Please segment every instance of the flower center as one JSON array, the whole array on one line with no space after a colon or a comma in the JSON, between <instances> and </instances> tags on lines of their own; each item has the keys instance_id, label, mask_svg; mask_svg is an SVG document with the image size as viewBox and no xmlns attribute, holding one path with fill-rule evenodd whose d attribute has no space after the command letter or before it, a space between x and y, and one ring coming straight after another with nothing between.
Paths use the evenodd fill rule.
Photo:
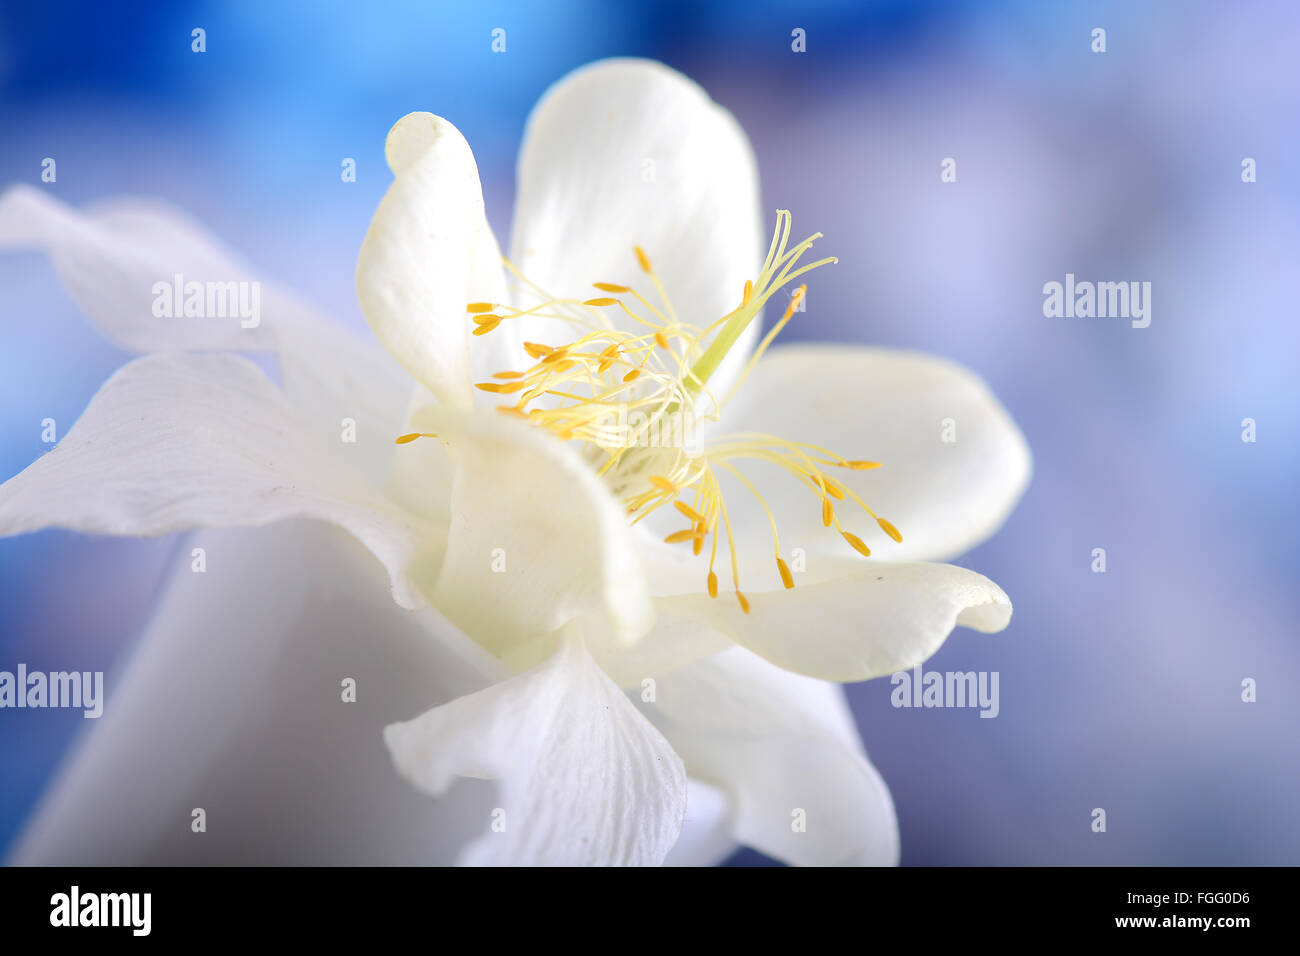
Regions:
<instances>
[{"instance_id":1,"label":"flower center","mask_svg":"<svg viewBox=\"0 0 1300 956\"><path fill-rule=\"evenodd\" d=\"M560 347L525 341L523 348L535 363L523 371L503 371L475 387L494 394L519 396L513 405L498 405L498 412L516 416L565 440L581 442L586 457L636 523L670 503L689 524L664 540L690 545L695 556L711 541L707 575L708 594L718 596L716 566L721 532L728 549L733 587L741 608L748 614L751 604L740 588L735 539L717 473L727 471L758 501L770 523L776 566L786 589L795 585L781 550L776 518L758 490L734 463L746 459L775 463L807 487L819 504L823 526L834 529L864 557L872 553L861 538L841 526L835 502L850 502L860 507L888 536L901 543L901 535L889 521L876 515L857 494L828 475L827 468L866 470L880 467L878 462L846 459L822 447L757 433L720 436L701 448L693 440L697 416L713 422L799 307L807 286L796 287L781 318L765 336L722 400L707 388L713 373L772 296L812 270L838 260L830 258L799 264L820 233L789 247L791 214L781 209L765 262L755 281L746 281L739 305L705 328L680 320L645 250L634 246L636 260L653 287L658 304L629 286L606 282L592 284L603 295L585 300L552 298L527 279L507 260L505 265L538 303L522 310L499 303L472 303L466 306L477 336L488 334L504 322L527 316L559 320L573 328L578 337ZM606 313L617 308L633 321L634 331L616 328ZM399 444L432 434L414 433L397 438Z\"/></svg>"}]
</instances>

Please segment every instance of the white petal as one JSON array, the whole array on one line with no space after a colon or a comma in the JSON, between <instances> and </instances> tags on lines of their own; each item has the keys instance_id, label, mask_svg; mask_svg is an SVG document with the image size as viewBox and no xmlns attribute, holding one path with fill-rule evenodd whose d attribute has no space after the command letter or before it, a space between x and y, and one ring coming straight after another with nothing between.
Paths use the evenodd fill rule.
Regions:
<instances>
[{"instance_id":1,"label":"white petal","mask_svg":"<svg viewBox=\"0 0 1300 956\"><path fill-rule=\"evenodd\" d=\"M732 832L738 841L774 857L800 865L896 865L899 852L897 822L888 789L864 753L840 687L785 672L740 649L733 649L659 679L651 712L692 775L725 789L732 802Z\"/></svg>"},{"instance_id":2,"label":"white petal","mask_svg":"<svg viewBox=\"0 0 1300 956\"><path fill-rule=\"evenodd\" d=\"M357 442L340 445L350 461L377 482L387 466L408 385L384 350L315 312L267 281L182 212L153 200L115 199L80 211L29 186L16 186L0 195L0 246L42 248L48 253L69 291L99 331L126 349L141 352L200 350L276 350L283 384L291 401L321 435L338 442L344 417L356 422ZM187 283L244 283L250 308L255 284L257 316L156 317L152 306L160 294L170 299L177 275Z\"/></svg>"},{"instance_id":3,"label":"white petal","mask_svg":"<svg viewBox=\"0 0 1300 956\"><path fill-rule=\"evenodd\" d=\"M386 727L385 737L398 770L417 787L434 796L443 794L458 775L501 780L499 814L484 810L480 838L468 848L462 862L477 865L659 865L680 834L685 807L686 779L682 764L665 740L604 674L577 641L566 641L552 658L529 672L429 711L411 721Z\"/></svg>"},{"instance_id":4,"label":"white petal","mask_svg":"<svg viewBox=\"0 0 1300 956\"><path fill-rule=\"evenodd\" d=\"M329 444L342 458L378 489L390 472L394 454L394 438L403 433L402 412L411 380L390 356L373 341L363 341L344 328L331 322L282 324L275 329L282 391L298 416L306 422L313 434Z\"/></svg>"},{"instance_id":5,"label":"white petal","mask_svg":"<svg viewBox=\"0 0 1300 956\"><path fill-rule=\"evenodd\" d=\"M156 535L197 527L257 525L293 517L310 517L333 522L359 538L389 570L395 600L409 608L425 603L407 580L408 567L432 559L441 544L432 528L392 505L310 432L258 368L246 360L230 355L164 354L137 359L114 374L91 401L84 414L57 446L0 487L0 536L53 527L131 536Z\"/></svg>"},{"instance_id":6,"label":"white petal","mask_svg":"<svg viewBox=\"0 0 1300 956\"><path fill-rule=\"evenodd\" d=\"M688 777L685 815L681 834L662 865L676 867L698 867L713 866L723 862L740 848L731 833L729 800L721 789Z\"/></svg>"},{"instance_id":7,"label":"white petal","mask_svg":"<svg viewBox=\"0 0 1300 956\"><path fill-rule=\"evenodd\" d=\"M638 266L633 246L642 246L665 286L678 318L704 328L740 304L745 281L757 277L767 239L759 212L757 169L747 138L733 117L692 81L661 64L642 60L607 60L583 68L562 79L544 95L529 120L520 159L512 259L525 275L553 296L584 300L601 294L591 287L596 280L632 286L658 305L653 287ZM759 331L757 318L709 384L716 394L723 390ZM618 309L605 309L611 320L633 327ZM525 332L524 337L550 343L545 329Z\"/></svg>"},{"instance_id":8,"label":"white petal","mask_svg":"<svg viewBox=\"0 0 1300 956\"><path fill-rule=\"evenodd\" d=\"M844 528L859 535L879 559L889 561L937 560L954 557L983 541L1000 527L1026 488L1032 467L1025 439L1003 407L980 380L956 364L924 354L858 347L799 345L778 348L762 359L723 414L719 433L759 432L820 446L844 458L882 462L883 467L863 472L831 467L827 474L856 492L870 508L894 524L904 540L896 545L852 500L834 502ZM855 554L848 544L822 524L820 500L798 481L774 465L740 460L738 464L775 512L784 549L801 548L807 553ZM723 474L727 505L744 549L771 550L767 520L749 492ZM944 441L950 419L956 441Z\"/></svg>"},{"instance_id":9,"label":"white petal","mask_svg":"<svg viewBox=\"0 0 1300 956\"><path fill-rule=\"evenodd\" d=\"M944 564L896 564L852 559L820 558L810 565L808 575L796 575L796 588L749 595L750 613L744 613L732 595L721 591L715 600L703 594L656 599L655 604L664 613L689 617L717 630L782 668L823 679L843 682L860 681L914 667L932 656L957 624L987 633L1003 630L1009 622L1013 608L1004 592L989 579L970 570Z\"/></svg>"},{"instance_id":10,"label":"white petal","mask_svg":"<svg viewBox=\"0 0 1300 956\"><path fill-rule=\"evenodd\" d=\"M391 468L384 487L386 496L409 511L434 523L445 531L450 521L451 490L455 472L454 464L444 448L436 441L418 441L396 446ZM401 434L434 432L437 426L438 404L426 387L416 383Z\"/></svg>"},{"instance_id":11,"label":"white petal","mask_svg":"<svg viewBox=\"0 0 1300 956\"><path fill-rule=\"evenodd\" d=\"M41 248L48 253L70 293L103 334L122 347L139 352L202 349L265 350L273 345L268 321L244 329L240 317L215 318L155 317L156 282L171 287L178 272L186 282L253 281L248 269L228 256L181 213L152 204L153 221L146 224L141 216L122 216L115 210L82 212L31 187L20 184L0 194L0 247Z\"/></svg>"},{"instance_id":12,"label":"white petal","mask_svg":"<svg viewBox=\"0 0 1300 956\"><path fill-rule=\"evenodd\" d=\"M485 217L481 185L473 154L459 131L448 121L428 113L411 113L399 120L389 134L385 152L395 178L375 214L360 251L357 272L357 287L362 311L376 335L402 365L446 406L467 408L471 403L470 330L474 327L465 309L469 302L502 302L505 297L499 251ZM508 322L492 335L512 335Z\"/></svg>"},{"instance_id":13,"label":"white petal","mask_svg":"<svg viewBox=\"0 0 1300 956\"><path fill-rule=\"evenodd\" d=\"M392 603L385 574L368 553L345 533L318 521L290 521L259 529L206 530L186 539L144 632L121 667L107 672L103 717L85 721L85 732L29 821L8 862L23 865L133 866L144 865L451 865L469 839L492 785L468 780L440 801L430 801L395 774L382 735L384 726L420 709L482 689L500 677L500 667L431 609L411 613ZM191 572L190 548L202 546L208 557L205 574ZM207 833L191 832L192 809L206 810ZM355 700L343 700L344 680L355 680ZM93 588L93 582L68 580L71 591Z\"/></svg>"},{"instance_id":14,"label":"white petal","mask_svg":"<svg viewBox=\"0 0 1300 956\"><path fill-rule=\"evenodd\" d=\"M651 611L644 570L624 513L588 465L569 446L537 428L484 410L468 414L430 410L426 419L448 447L456 465L446 552L434 597L436 605L471 636L496 652L557 628L578 615L596 614L620 641L635 641L650 625Z\"/></svg>"},{"instance_id":15,"label":"white petal","mask_svg":"<svg viewBox=\"0 0 1300 956\"><path fill-rule=\"evenodd\" d=\"M634 643L623 642L610 632L601 615L586 615L569 622L565 631L581 635L589 651L608 675L620 686L638 692L646 679L667 673L734 646L734 641L726 634L700 621L697 615L680 612L661 600L655 604L653 622L648 631ZM503 659L516 670L539 659L555 645L553 638L549 643L539 640L516 648Z\"/></svg>"}]
</instances>

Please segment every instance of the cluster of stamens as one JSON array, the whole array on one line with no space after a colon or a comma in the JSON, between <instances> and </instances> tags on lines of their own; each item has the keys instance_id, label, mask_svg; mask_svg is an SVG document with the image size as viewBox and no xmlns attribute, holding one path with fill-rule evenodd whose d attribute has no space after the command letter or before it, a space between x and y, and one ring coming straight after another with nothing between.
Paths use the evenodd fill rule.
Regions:
<instances>
[{"instance_id":1,"label":"cluster of stamens","mask_svg":"<svg viewBox=\"0 0 1300 956\"><path fill-rule=\"evenodd\" d=\"M818 500L823 524L865 557L872 553L861 538L841 526L835 504L852 503L864 510L888 536L901 543L901 535L889 521L876 515L856 493L827 474L827 468L865 470L881 467L878 462L847 459L818 446L752 433L724 436L700 449L656 440L671 421L700 414L712 420L749 375L774 339L798 310L807 286L797 286L780 320L766 334L722 401L706 387L709 379L732 346L773 295L809 271L838 260L827 258L803 265L798 263L820 234L788 247L791 216L783 209L759 277L745 283L739 306L705 328L680 320L644 249L633 247L638 265L654 286L658 306L630 286L607 282L592 284L603 295L585 300L554 298L526 279L507 259L505 266L538 304L522 310L503 303L472 302L465 307L476 336L489 334L504 322L526 317L557 319L573 326L580 336L562 347L524 341L523 349L535 363L521 371L501 371L475 387L488 393L518 397L496 409L548 430L561 439L581 442L594 468L621 501L635 524L670 503L689 525L667 536L666 543L689 543L696 556L711 539L706 588L712 598L718 594L716 567L720 530L727 543L733 587L741 608L748 614L751 604L740 588L735 539L716 471L727 471L757 499L770 524L777 569L786 588L794 588L794 578L782 554L775 516L753 483L733 464L740 459L760 460L777 465L802 482ZM616 308L632 320L633 331L616 327L606 313ZM411 433L396 439L401 444L433 434Z\"/></svg>"}]
</instances>

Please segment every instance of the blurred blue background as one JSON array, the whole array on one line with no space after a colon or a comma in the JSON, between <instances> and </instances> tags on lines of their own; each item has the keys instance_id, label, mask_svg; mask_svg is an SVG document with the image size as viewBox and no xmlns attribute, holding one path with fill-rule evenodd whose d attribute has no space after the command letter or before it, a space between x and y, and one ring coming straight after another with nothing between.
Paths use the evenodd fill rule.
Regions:
<instances>
[{"instance_id":1,"label":"blurred blue background","mask_svg":"<svg viewBox=\"0 0 1300 956\"><path fill-rule=\"evenodd\" d=\"M982 721L973 710L894 710L887 679L849 688L864 738L898 805L905 864L1300 864L1300 643L1296 642L1300 343L1294 282L1300 255L1300 93L1295 54L1300 4L957 2L455 2L333 3L280 1L179 4L5 3L0 14L0 183L39 183L42 157L58 158L58 182L40 186L73 204L124 194L160 195L188 210L259 267L345 322L361 327L352 280L358 243L388 182L383 137L396 118L418 108L448 116L476 148L493 227L508 236L515 156L528 110L546 86L575 66L612 54L656 57L696 78L748 128L760 162L766 208L786 207L847 266L818 273L806 316L787 336L919 348L958 360L985 377L1027 433L1037 470L1028 494L1000 535L959 561L999 581L1016 603L1012 627L995 637L958 630L926 668L1001 672L1001 716ZM101 539L51 532L0 541L0 667L114 669L144 622L176 542ZM41 256L0 257L0 472L7 478L41 454L40 420L52 416L65 431L104 379L129 356L96 337ZM75 711L0 714L0 856L84 723ZM1151 281L1154 320L1140 331L1119 320L1044 318L1041 287L1070 271L1082 278ZM1090 832L1092 807L1107 808L1108 833ZM190 52L190 29L207 29L207 54ZM358 182L340 182L341 158L357 158ZM507 54L490 53L492 28L507 29ZM956 158L958 182L940 183L939 162ZM1108 52L1090 52L1092 28L1106 28ZM1090 572L1094 547L1107 549L1108 573ZM1258 183L1241 182L1242 158L1257 160ZM1258 702L1240 701L1245 677L1258 681ZM807 30L807 53L791 52L793 28ZM1245 417L1257 421L1258 442L1240 440Z\"/></svg>"}]
</instances>

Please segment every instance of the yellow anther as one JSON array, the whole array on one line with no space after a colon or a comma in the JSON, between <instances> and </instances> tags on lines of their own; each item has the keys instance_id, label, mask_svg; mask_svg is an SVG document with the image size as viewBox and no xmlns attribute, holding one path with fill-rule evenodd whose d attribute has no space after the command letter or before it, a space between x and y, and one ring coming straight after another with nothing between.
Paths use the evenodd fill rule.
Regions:
<instances>
[{"instance_id":1,"label":"yellow anther","mask_svg":"<svg viewBox=\"0 0 1300 956\"><path fill-rule=\"evenodd\" d=\"M612 283L600 282L596 282L592 285L599 290L614 293L624 294L633 291L629 287Z\"/></svg>"},{"instance_id":2,"label":"yellow anther","mask_svg":"<svg viewBox=\"0 0 1300 956\"><path fill-rule=\"evenodd\" d=\"M394 440L396 444L404 444L409 443L421 437L437 437L435 433L411 433L400 436Z\"/></svg>"},{"instance_id":3,"label":"yellow anther","mask_svg":"<svg viewBox=\"0 0 1300 956\"><path fill-rule=\"evenodd\" d=\"M636 379L640 374L640 370L634 368L627 373L621 380L625 383L630 382Z\"/></svg>"},{"instance_id":4,"label":"yellow anther","mask_svg":"<svg viewBox=\"0 0 1300 956\"><path fill-rule=\"evenodd\" d=\"M476 324L481 325L500 322L502 317L493 313L473 314L472 319Z\"/></svg>"},{"instance_id":5,"label":"yellow anther","mask_svg":"<svg viewBox=\"0 0 1300 956\"><path fill-rule=\"evenodd\" d=\"M673 483L663 476L654 475L649 478L650 483L657 489L663 492L670 494L675 493L678 489Z\"/></svg>"},{"instance_id":6,"label":"yellow anther","mask_svg":"<svg viewBox=\"0 0 1300 956\"><path fill-rule=\"evenodd\" d=\"M883 518L877 517L876 520L881 529L895 541L901 543L903 538L900 533L891 522Z\"/></svg>"},{"instance_id":7,"label":"yellow anther","mask_svg":"<svg viewBox=\"0 0 1300 956\"><path fill-rule=\"evenodd\" d=\"M776 563L785 589L794 589L794 581L790 570L783 558L776 556Z\"/></svg>"},{"instance_id":8,"label":"yellow anther","mask_svg":"<svg viewBox=\"0 0 1300 956\"><path fill-rule=\"evenodd\" d=\"M613 365L619 354L619 345L616 343L608 346L599 353L600 360L597 370L597 374L602 374L606 371Z\"/></svg>"},{"instance_id":9,"label":"yellow anther","mask_svg":"<svg viewBox=\"0 0 1300 956\"><path fill-rule=\"evenodd\" d=\"M665 543L673 544L702 538L705 534L694 528L690 528L681 531L675 532L665 537Z\"/></svg>"},{"instance_id":10,"label":"yellow anther","mask_svg":"<svg viewBox=\"0 0 1300 956\"><path fill-rule=\"evenodd\" d=\"M472 334L476 336L487 334L496 328L500 323L500 318L480 325L473 329Z\"/></svg>"},{"instance_id":11,"label":"yellow anther","mask_svg":"<svg viewBox=\"0 0 1300 956\"><path fill-rule=\"evenodd\" d=\"M830 527L834 519L833 506L830 497L828 496L822 498L822 521L824 526Z\"/></svg>"},{"instance_id":12,"label":"yellow anther","mask_svg":"<svg viewBox=\"0 0 1300 956\"><path fill-rule=\"evenodd\" d=\"M638 262L642 270L648 274L652 273L653 271L649 258L643 249L638 244L634 249Z\"/></svg>"},{"instance_id":13,"label":"yellow anther","mask_svg":"<svg viewBox=\"0 0 1300 956\"><path fill-rule=\"evenodd\" d=\"M470 313L480 313L489 312L494 308L493 303L481 302L471 303L466 306L466 311Z\"/></svg>"},{"instance_id":14,"label":"yellow anther","mask_svg":"<svg viewBox=\"0 0 1300 956\"><path fill-rule=\"evenodd\" d=\"M791 298L790 303L788 304L785 317L788 318L792 316L794 312L798 310L800 304L806 292L806 285L800 285Z\"/></svg>"},{"instance_id":15,"label":"yellow anther","mask_svg":"<svg viewBox=\"0 0 1300 956\"><path fill-rule=\"evenodd\" d=\"M753 284L751 280L746 280L744 287L742 299L742 305L748 304L753 288Z\"/></svg>"},{"instance_id":16,"label":"yellow anther","mask_svg":"<svg viewBox=\"0 0 1300 956\"><path fill-rule=\"evenodd\" d=\"M669 341L666 335L661 331L656 331L654 336L656 344L661 348L666 350L669 349Z\"/></svg>"},{"instance_id":17,"label":"yellow anther","mask_svg":"<svg viewBox=\"0 0 1300 956\"><path fill-rule=\"evenodd\" d=\"M698 525L706 525L705 519L692 508L684 502L677 500L673 502L676 509L686 517L694 522Z\"/></svg>"},{"instance_id":18,"label":"yellow anther","mask_svg":"<svg viewBox=\"0 0 1300 956\"><path fill-rule=\"evenodd\" d=\"M868 546L857 536L850 532L841 530L841 535L854 549L866 557L870 557L871 552Z\"/></svg>"},{"instance_id":19,"label":"yellow anther","mask_svg":"<svg viewBox=\"0 0 1300 956\"><path fill-rule=\"evenodd\" d=\"M524 342L523 347L528 354L534 358L540 359L554 351L552 347L536 343L528 342Z\"/></svg>"},{"instance_id":20,"label":"yellow anther","mask_svg":"<svg viewBox=\"0 0 1300 956\"><path fill-rule=\"evenodd\" d=\"M599 297L584 301L583 305L601 307L616 305L618 300L607 297Z\"/></svg>"},{"instance_id":21,"label":"yellow anther","mask_svg":"<svg viewBox=\"0 0 1300 956\"><path fill-rule=\"evenodd\" d=\"M842 463L842 467L847 467L852 470L869 470L881 467L881 463L872 461L859 461L851 460Z\"/></svg>"},{"instance_id":22,"label":"yellow anther","mask_svg":"<svg viewBox=\"0 0 1300 956\"><path fill-rule=\"evenodd\" d=\"M523 373L516 371L501 371L503 372L494 373L493 377L500 379L520 379L524 377Z\"/></svg>"},{"instance_id":23,"label":"yellow anther","mask_svg":"<svg viewBox=\"0 0 1300 956\"><path fill-rule=\"evenodd\" d=\"M845 496L843 488L837 483L823 475L819 477L823 487L830 495L838 500L845 500Z\"/></svg>"},{"instance_id":24,"label":"yellow anther","mask_svg":"<svg viewBox=\"0 0 1300 956\"><path fill-rule=\"evenodd\" d=\"M707 587L710 598L716 598L718 589L717 579L716 575L713 571L709 571L707 579Z\"/></svg>"},{"instance_id":25,"label":"yellow anther","mask_svg":"<svg viewBox=\"0 0 1300 956\"><path fill-rule=\"evenodd\" d=\"M476 383L475 387L486 392L504 394L516 392L528 387L528 383L521 381L515 381L507 383L498 383L494 382Z\"/></svg>"},{"instance_id":26,"label":"yellow anther","mask_svg":"<svg viewBox=\"0 0 1300 956\"><path fill-rule=\"evenodd\" d=\"M750 603L744 594L737 590L735 593L741 608L745 614L750 614Z\"/></svg>"},{"instance_id":27,"label":"yellow anther","mask_svg":"<svg viewBox=\"0 0 1300 956\"><path fill-rule=\"evenodd\" d=\"M496 406L497 412L526 420L530 417L526 411L516 406Z\"/></svg>"}]
</instances>

